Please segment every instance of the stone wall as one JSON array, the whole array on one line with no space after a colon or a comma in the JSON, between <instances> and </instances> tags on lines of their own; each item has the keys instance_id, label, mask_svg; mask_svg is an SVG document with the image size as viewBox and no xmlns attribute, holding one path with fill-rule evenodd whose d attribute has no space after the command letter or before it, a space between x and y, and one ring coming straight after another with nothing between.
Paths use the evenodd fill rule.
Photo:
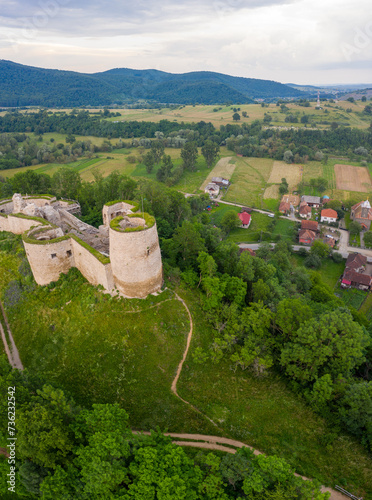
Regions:
<instances>
[{"instance_id":1,"label":"stone wall","mask_svg":"<svg viewBox=\"0 0 372 500\"><path fill-rule=\"evenodd\" d=\"M23 241L27 257L36 282L40 285L45 285L53 281L57 281L61 273L68 273L69 269L75 265L72 246L70 237L68 239L54 243L48 241L31 243Z\"/></svg>"},{"instance_id":2,"label":"stone wall","mask_svg":"<svg viewBox=\"0 0 372 500\"><path fill-rule=\"evenodd\" d=\"M50 199L42 198L36 198L38 197L33 198L32 196L24 196L23 199L28 203L33 203L36 207L40 208L43 207L48 204L50 205L54 202L56 201L56 197L52 197L51 195Z\"/></svg>"},{"instance_id":3,"label":"stone wall","mask_svg":"<svg viewBox=\"0 0 372 500\"><path fill-rule=\"evenodd\" d=\"M107 291L111 292L115 287L112 274L111 265L110 263L104 264L97 259L92 253L73 239L71 239L74 258L74 264L88 281L94 285L102 285Z\"/></svg>"},{"instance_id":4,"label":"stone wall","mask_svg":"<svg viewBox=\"0 0 372 500\"><path fill-rule=\"evenodd\" d=\"M130 212L134 207L135 206L128 203L120 201L120 202L116 203L113 205L104 205L102 212L103 222L104 225L109 225L112 219L120 215L123 216Z\"/></svg>"},{"instance_id":5,"label":"stone wall","mask_svg":"<svg viewBox=\"0 0 372 500\"><path fill-rule=\"evenodd\" d=\"M2 200L4 201L0 202L0 212L11 213L13 210L13 201L11 200Z\"/></svg>"},{"instance_id":6,"label":"stone wall","mask_svg":"<svg viewBox=\"0 0 372 500\"><path fill-rule=\"evenodd\" d=\"M159 290L162 284L162 264L156 224L152 227L139 231L122 232L110 228L109 234L110 242L110 257L113 275L115 284L122 294L128 297L135 297L142 298Z\"/></svg>"},{"instance_id":7,"label":"stone wall","mask_svg":"<svg viewBox=\"0 0 372 500\"><path fill-rule=\"evenodd\" d=\"M38 226L43 224L36 220L19 217L16 217L11 215L3 216L0 213L0 231L5 231L10 232L14 234L22 234L33 226Z\"/></svg>"}]
</instances>

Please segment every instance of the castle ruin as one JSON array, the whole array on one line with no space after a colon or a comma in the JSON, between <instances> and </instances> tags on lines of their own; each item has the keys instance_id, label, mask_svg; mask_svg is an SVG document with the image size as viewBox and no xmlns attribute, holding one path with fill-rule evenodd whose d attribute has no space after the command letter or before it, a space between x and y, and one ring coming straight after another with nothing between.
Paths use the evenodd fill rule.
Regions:
<instances>
[{"instance_id":1,"label":"castle ruin","mask_svg":"<svg viewBox=\"0 0 372 500\"><path fill-rule=\"evenodd\" d=\"M129 201L119 201L105 204L102 211L104 224L97 229L79 220L75 215L80 213L80 204L71 200L59 200L49 195L24 197L19 194L14 194L12 199L0 201L0 231L7 231L16 234L21 234L29 263L36 282L40 285L45 285L58 279L61 273L67 273L71 267L77 267L86 279L94 285L101 285L108 293L118 293L129 298L143 298L160 290L162 283L162 262L155 219L147 213L139 213L138 203Z\"/></svg>"}]
</instances>

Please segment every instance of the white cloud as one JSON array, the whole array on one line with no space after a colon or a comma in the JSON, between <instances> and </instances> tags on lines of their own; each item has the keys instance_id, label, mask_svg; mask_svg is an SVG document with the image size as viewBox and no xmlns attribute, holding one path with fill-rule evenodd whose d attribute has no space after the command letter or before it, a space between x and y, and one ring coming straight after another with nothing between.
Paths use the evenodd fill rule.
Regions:
<instances>
[{"instance_id":1,"label":"white cloud","mask_svg":"<svg viewBox=\"0 0 372 500\"><path fill-rule=\"evenodd\" d=\"M319 83L371 81L372 17L368 20L369 0L356 0L352 3L338 0L321 1L317 0L187 0L180 4L172 0L107 1L89 0L32 0L28 2L6 1L2 7L0 22L0 57L26 64L89 72L100 71L114 67L157 68L165 71L184 72L203 69L241 76L305 83Z\"/></svg>"}]
</instances>

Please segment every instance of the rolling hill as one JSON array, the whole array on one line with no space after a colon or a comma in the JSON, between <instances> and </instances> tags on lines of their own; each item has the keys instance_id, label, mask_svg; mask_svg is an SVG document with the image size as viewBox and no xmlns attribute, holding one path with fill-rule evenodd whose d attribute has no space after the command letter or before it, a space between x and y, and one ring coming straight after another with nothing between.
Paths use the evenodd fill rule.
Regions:
<instances>
[{"instance_id":1,"label":"rolling hill","mask_svg":"<svg viewBox=\"0 0 372 500\"><path fill-rule=\"evenodd\" d=\"M50 107L64 106L69 107L89 105L98 106L136 102L140 100L170 104L196 104L249 103L256 99L297 98L307 96L304 92L274 81L249 78L235 77L219 73L201 71L182 74L175 74L154 70L138 70L119 68L99 73L89 74L27 66L0 59L0 105L5 107L39 105Z\"/></svg>"}]
</instances>

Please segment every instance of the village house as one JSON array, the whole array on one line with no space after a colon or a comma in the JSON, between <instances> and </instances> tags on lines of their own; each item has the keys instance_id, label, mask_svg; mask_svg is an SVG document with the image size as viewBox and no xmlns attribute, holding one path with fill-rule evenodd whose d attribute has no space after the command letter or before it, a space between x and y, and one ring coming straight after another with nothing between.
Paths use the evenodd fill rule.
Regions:
<instances>
[{"instance_id":1,"label":"village house","mask_svg":"<svg viewBox=\"0 0 372 500\"><path fill-rule=\"evenodd\" d=\"M205 193L209 194L210 197L213 198L217 197L219 193L219 187L217 184L213 183L209 183L205 188Z\"/></svg>"},{"instance_id":2,"label":"village house","mask_svg":"<svg viewBox=\"0 0 372 500\"><path fill-rule=\"evenodd\" d=\"M327 235L323 238L323 242L329 246L330 248L334 248L334 247L336 243L336 239L329 235Z\"/></svg>"},{"instance_id":3,"label":"village house","mask_svg":"<svg viewBox=\"0 0 372 500\"><path fill-rule=\"evenodd\" d=\"M305 201L310 207L319 208L321 204L321 200L320 197L314 196L310 196L304 195L301 197L301 201Z\"/></svg>"},{"instance_id":4,"label":"village house","mask_svg":"<svg viewBox=\"0 0 372 500\"><path fill-rule=\"evenodd\" d=\"M371 286L372 282L372 277L366 274L356 272L351 269L345 269L345 270L341 284L341 286L345 288L352 287L358 288L362 290L369 290Z\"/></svg>"},{"instance_id":5,"label":"village house","mask_svg":"<svg viewBox=\"0 0 372 500\"><path fill-rule=\"evenodd\" d=\"M372 209L368 198L366 201L362 201L351 207L351 211L350 216L351 220L355 221L361 224L362 228L366 230L370 229L372 218Z\"/></svg>"},{"instance_id":6,"label":"village house","mask_svg":"<svg viewBox=\"0 0 372 500\"><path fill-rule=\"evenodd\" d=\"M323 209L321 212L321 222L325 222L332 223L337 222L337 213L335 210L326 208L328 209Z\"/></svg>"},{"instance_id":7,"label":"village house","mask_svg":"<svg viewBox=\"0 0 372 500\"><path fill-rule=\"evenodd\" d=\"M252 257L256 256L256 254L254 250L249 248L239 248L239 254L242 254L244 252L248 252Z\"/></svg>"},{"instance_id":8,"label":"village house","mask_svg":"<svg viewBox=\"0 0 372 500\"><path fill-rule=\"evenodd\" d=\"M311 245L314 241L316 239L316 235L314 231L307 229L301 229L299 233L299 243L301 243L305 245Z\"/></svg>"},{"instance_id":9,"label":"village house","mask_svg":"<svg viewBox=\"0 0 372 500\"><path fill-rule=\"evenodd\" d=\"M301 221L301 230L307 229L308 230L314 231L315 233L319 231L319 226L317 221L305 220L303 221Z\"/></svg>"},{"instance_id":10,"label":"village house","mask_svg":"<svg viewBox=\"0 0 372 500\"><path fill-rule=\"evenodd\" d=\"M224 178L220 177L213 177L211 181L213 183L219 186L220 187L226 187L226 188L230 185L230 181Z\"/></svg>"},{"instance_id":11,"label":"village house","mask_svg":"<svg viewBox=\"0 0 372 500\"><path fill-rule=\"evenodd\" d=\"M372 277L365 273L366 265L367 261L367 257L357 253L352 253L354 254L349 254L341 283L341 286L345 288L354 287L358 288L362 290L370 290L372 283Z\"/></svg>"},{"instance_id":12,"label":"village house","mask_svg":"<svg viewBox=\"0 0 372 500\"><path fill-rule=\"evenodd\" d=\"M279 206L279 212L280 212L286 215L292 212L293 213L294 212L296 207L298 207L300 200L298 195L293 195L285 194L287 195L283 195L281 202Z\"/></svg>"},{"instance_id":13,"label":"village house","mask_svg":"<svg viewBox=\"0 0 372 500\"><path fill-rule=\"evenodd\" d=\"M239 212L238 216L242 223L241 226L243 228L247 228L250 226L251 220L251 215L244 211L240 213Z\"/></svg>"},{"instance_id":14,"label":"village house","mask_svg":"<svg viewBox=\"0 0 372 500\"><path fill-rule=\"evenodd\" d=\"M302 218L310 219L312 214L312 211L310 206L304 201L303 200L300 204L299 211L299 216Z\"/></svg>"},{"instance_id":15,"label":"village house","mask_svg":"<svg viewBox=\"0 0 372 500\"><path fill-rule=\"evenodd\" d=\"M349 269L351 269L357 272L364 272L367 261L367 257L358 253L353 253L348 256L345 267Z\"/></svg>"}]
</instances>

